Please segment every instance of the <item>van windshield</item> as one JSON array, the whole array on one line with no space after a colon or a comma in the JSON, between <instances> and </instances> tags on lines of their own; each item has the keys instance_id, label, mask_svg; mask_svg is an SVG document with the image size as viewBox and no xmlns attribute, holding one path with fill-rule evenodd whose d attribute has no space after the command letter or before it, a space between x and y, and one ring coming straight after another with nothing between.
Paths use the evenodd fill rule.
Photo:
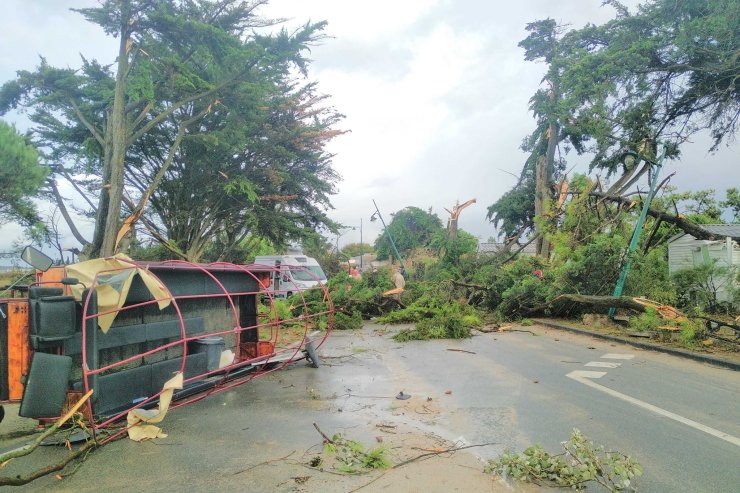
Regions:
<instances>
[{"instance_id":1,"label":"van windshield","mask_svg":"<svg viewBox=\"0 0 740 493\"><path fill-rule=\"evenodd\" d=\"M296 280L301 281L307 281L326 280L326 276L320 266L312 266L310 265L305 267L306 270L300 269L291 270L292 277Z\"/></svg>"}]
</instances>

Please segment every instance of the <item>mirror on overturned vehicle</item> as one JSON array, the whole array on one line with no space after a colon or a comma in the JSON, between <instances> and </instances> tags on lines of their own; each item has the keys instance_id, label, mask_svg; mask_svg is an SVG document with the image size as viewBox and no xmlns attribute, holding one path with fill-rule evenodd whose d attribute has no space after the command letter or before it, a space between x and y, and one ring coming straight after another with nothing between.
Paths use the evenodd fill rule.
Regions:
<instances>
[{"instance_id":1,"label":"mirror on overturned vehicle","mask_svg":"<svg viewBox=\"0 0 740 493\"><path fill-rule=\"evenodd\" d=\"M21 259L36 269L42 271L47 271L53 263L53 260L48 256L39 250L30 245L25 247L21 254Z\"/></svg>"}]
</instances>

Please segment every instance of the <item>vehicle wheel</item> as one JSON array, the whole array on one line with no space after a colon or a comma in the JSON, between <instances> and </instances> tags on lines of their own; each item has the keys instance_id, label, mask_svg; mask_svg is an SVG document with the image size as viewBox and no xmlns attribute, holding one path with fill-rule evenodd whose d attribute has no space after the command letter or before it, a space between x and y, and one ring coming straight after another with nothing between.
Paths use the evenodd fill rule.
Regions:
<instances>
[{"instance_id":1,"label":"vehicle wheel","mask_svg":"<svg viewBox=\"0 0 740 493\"><path fill-rule=\"evenodd\" d=\"M286 295L286 299L291 297L293 294L292 292L288 292Z\"/></svg>"},{"instance_id":2,"label":"vehicle wheel","mask_svg":"<svg viewBox=\"0 0 740 493\"><path fill-rule=\"evenodd\" d=\"M307 353L307 358L310 362L311 366L314 368L319 368L320 364L320 360L317 354L312 341L307 343L305 347L306 355Z\"/></svg>"}]
</instances>

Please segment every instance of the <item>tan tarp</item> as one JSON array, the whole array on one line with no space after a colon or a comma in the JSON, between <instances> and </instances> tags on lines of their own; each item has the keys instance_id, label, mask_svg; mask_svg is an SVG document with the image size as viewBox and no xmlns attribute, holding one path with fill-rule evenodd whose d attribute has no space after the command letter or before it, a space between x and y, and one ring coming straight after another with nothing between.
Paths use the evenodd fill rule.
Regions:
<instances>
[{"instance_id":1,"label":"tan tarp","mask_svg":"<svg viewBox=\"0 0 740 493\"><path fill-rule=\"evenodd\" d=\"M170 305L169 293L166 287L153 275L146 269L135 267L130 258L122 254L102 259L94 259L66 266L66 276L76 278L87 287L92 286L95 276L98 275L96 288L98 308L99 313L105 313L98 317L98 324L103 332L107 333L116 316L118 311L123 305L125 301L134 276L138 274L153 297L158 300L159 309L161 310ZM78 284L72 287L72 293L79 302L82 298L83 285Z\"/></svg>"},{"instance_id":2,"label":"tan tarp","mask_svg":"<svg viewBox=\"0 0 740 493\"><path fill-rule=\"evenodd\" d=\"M153 425L161 422L166 415L171 402L174 390L183 388L183 374L179 371L175 376L166 382L163 387L163 391L160 395L158 409L134 409L127 414L128 432L130 439L138 442L146 439L163 438L168 437L160 428Z\"/></svg>"}]
</instances>

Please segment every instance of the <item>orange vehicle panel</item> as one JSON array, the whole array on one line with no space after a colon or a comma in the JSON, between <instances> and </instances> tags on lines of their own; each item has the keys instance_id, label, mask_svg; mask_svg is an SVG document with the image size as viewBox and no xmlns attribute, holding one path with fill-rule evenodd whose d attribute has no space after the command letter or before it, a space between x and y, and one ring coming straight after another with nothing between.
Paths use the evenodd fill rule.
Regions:
<instances>
[{"instance_id":1,"label":"orange vehicle panel","mask_svg":"<svg viewBox=\"0 0 740 493\"><path fill-rule=\"evenodd\" d=\"M66 275L66 269L62 266L54 266L43 272L38 270L36 275L37 281L43 283L43 287L60 287L64 289L64 295L70 295L70 287L62 284L61 281Z\"/></svg>"},{"instance_id":2,"label":"orange vehicle panel","mask_svg":"<svg viewBox=\"0 0 740 493\"><path fill-rule=\"evenodd\" d=\"M27 375L30 358L30 354L28 328L28 303L26 299L10 300L8 304L8 377L9 394L8 396L10 400L20 400L23 395L24 386L21 380L23 375Z\"/></svg>"}]
</instances>

